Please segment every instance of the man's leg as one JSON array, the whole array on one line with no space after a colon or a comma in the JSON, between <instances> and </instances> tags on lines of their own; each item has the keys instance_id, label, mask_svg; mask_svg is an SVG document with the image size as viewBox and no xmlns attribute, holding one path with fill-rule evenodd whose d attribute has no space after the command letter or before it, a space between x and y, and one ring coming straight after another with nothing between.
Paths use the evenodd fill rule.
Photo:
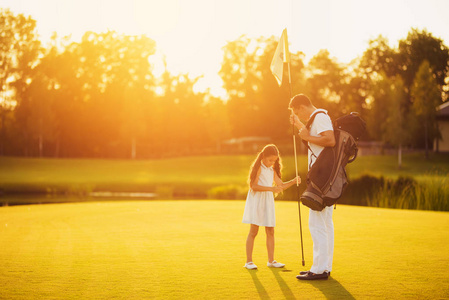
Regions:
<instances>
[{"instance_id":1,"label":"man's leg","mask_svg":"<svg viewBox=\"0 0 449 300\"><path fill-rule=\"evenodd\" d=\"M334 208L332 206L328 207L327 207L323 210L326 227L327 238L328 244L328 253L327 251L328 261L326 271L327 271L331 272L332 270L333 257L334 245L334 228L333 221L332 217Z\"/></svg>"},{"instance_id":2,"label":"man's leg","mask_svg":"<svg viewBox=\"0 0 449 300\"><path fill-rule=\"evenodd\" d=\"M328 240L325 219L325 210L321 211L315 211L310 208L309 215L309 230L310 230L313 242L313 264L310 270L313 273L317 274L321 274L327 270L329 260L328 259Z\"/></svg>"}]
</instances>

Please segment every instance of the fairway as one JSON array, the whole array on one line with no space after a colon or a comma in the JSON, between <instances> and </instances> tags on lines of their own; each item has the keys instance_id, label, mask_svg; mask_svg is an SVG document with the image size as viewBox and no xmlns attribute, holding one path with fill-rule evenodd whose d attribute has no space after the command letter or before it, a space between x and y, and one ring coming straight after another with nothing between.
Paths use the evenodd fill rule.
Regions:
<instances>
[{"instance_id":1,"label":"fairway","mask_svg":"<svg viewBox=\"0 0 449 300\"><path fill-rule=\"evenodd\" d=\"M275 259L286 264L286 269L271 269L266 267L265 232L260 230L255 243L254 261L260 268L256 271L249 271L243 268L245 261L245 241L249 226L241 223L244 201L203 201L161 201L80 203L0 207L0 243L1 247L0 266L0 299L49 299L53 298L76 299L134 299L157 298L180 299L301 299L434 298L449 298L449 292L449 238L449 212L440 212L396 210L339 205L334 212L335 236L334 265L331 278L327 281L301 282L294 277L302 270L308 270L312 262L312 244L308 227L308 210L302 205L302 216L306 267L301 267L301 261L297 203L276 201L276 244Z\"/></svg>"},{"instance_id":2,"label":"fairway","mask_svg":"<svg viewBox=\"0 0 449 300\"><path fill-rule=\"evenodd\" d=\"M182 157L158 160L112 160L90 159L63 159L0 157L0 192L5 193L0 199L0 205L17 204L92 201L88 198L91 192L126 192L155 194L156 199L224 199L241 199L245 197L247 189L246 185L249 167L254 159L254 155L230 155L228 156L212 156ZM449 163L449 156L433 154L429 161L423 161L421 154L404 154L403 169L397 170L396 156L361 156L347 168L350 182L366 174L393 179L403 176L413 177L420 182L430 185L444 186L444 180L448 177ZM287 180L294 177L295 165L293 156L283 156L283 179ZM302 155L298 157L299 174L306 179L307 157ZM291 193L287 192L284 196L286 200L291 199ZM230 197L221 195L217 190L225 195L231 193ZM45 199L36 199L41 195Z\"/></svg>"}]
</instances>

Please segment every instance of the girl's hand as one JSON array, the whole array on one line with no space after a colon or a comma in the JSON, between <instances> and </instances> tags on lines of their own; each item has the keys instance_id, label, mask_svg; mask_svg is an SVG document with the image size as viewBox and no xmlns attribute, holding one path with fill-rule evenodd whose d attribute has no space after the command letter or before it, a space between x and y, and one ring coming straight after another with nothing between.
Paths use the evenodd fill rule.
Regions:
<instances>
[{"instance_id":1,"label":"girl's hand","mask_svg":"<svg viewBox=\"0 0 449 300\"><path fill-rule=\"evenodd\" d=\"M290 182L289 180L288 186L292 186L298 184L298 186L301 182L301 179L299 175L293 179Z\"/></svg>"},{"instance_id":2,"label":"girl's hand","mask_svg":"<svg viewBox=\"0 0 449 300\"><path fill-rule=\"evenodd\" d=\"M274 187L273 188L273 192L276 193L280 193L284 190L282 189L284 188L276 186Z\"/></svg>"}]
</instances>

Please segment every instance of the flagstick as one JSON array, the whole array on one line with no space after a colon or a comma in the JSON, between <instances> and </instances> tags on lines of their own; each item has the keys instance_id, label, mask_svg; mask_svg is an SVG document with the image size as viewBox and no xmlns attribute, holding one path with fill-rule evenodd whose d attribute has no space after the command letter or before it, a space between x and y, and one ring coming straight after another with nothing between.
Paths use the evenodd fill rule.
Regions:
<instances>
[{"instance_id":1,"label":"flagstick","mask_svg":"<svg viewBox=\"0 0 449 300\"><path fill-rule=\"evenodd\" d=\"M299 182L298 173L297 154L296 147L295 128L293 123L292 126L292 131L293 139L294 151L295 165L296 179L297 177L296 187L298 206L299 214L300 234L301 242L302 262L302 266L305 266L304 252L303 247L302 224L301 215L301 208L299 196ZM290 66L290 62L288 62L289 85L290 99L292 98L292 90L291 77Z\"/></svg>"}]
</instances>

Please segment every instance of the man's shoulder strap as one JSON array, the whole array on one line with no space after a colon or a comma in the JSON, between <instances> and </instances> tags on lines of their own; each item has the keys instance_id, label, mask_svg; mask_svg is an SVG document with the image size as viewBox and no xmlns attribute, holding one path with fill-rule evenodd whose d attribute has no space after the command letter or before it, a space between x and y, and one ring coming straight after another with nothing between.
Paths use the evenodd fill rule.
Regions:
<instances>
[{"instance_id":1,"label":"man's shoulder strap","mask_svg":"<svg viewBox=\"0 0 449 300\"><path fill-rule=\"evenodd\" d=\"M310 129L310 128L317 114L322 113L327 115L327 113L326 112L322 110L317 110L319 111L314 112L309 119L306 125L306 127L309 131Z\"/></svg>"},{"instance_id":2,"label":"man's shoulder strap","mask_svg":"<svg viewBox=\"0 0 449 300\"><path fill-rule=\"evenodd\" d=\"M312 124L313 123L316 116L317 115L320 113L327 114L324 110L316 110L311 116L305 126L306 126L307 130L310 130L310 128ZM311 151L312 151L312 155L316 157L313 153L313 152L309 145L307 141L303 140L302 141L307 148Z\"/></svg>"},{"instance_id":3,"label":"man's shoulder strap","mask_svg":"<svg viewBox=\"0 0 449 300\"><path fill-rule=\"evenodd\" d=\"M318 110L314 112L309 119L306 125L307 130L310 130L310 128L312 124L313 123L316 116L317 115L320 113L327 115L327 112L323 110ZM317 158L313 151L310 147L308 142L304 140L302 140L302 141L311 152L311 155ZM309 165L309 169L311 169L311 161L310 159Z\"/></svg>"}]
</instances>

